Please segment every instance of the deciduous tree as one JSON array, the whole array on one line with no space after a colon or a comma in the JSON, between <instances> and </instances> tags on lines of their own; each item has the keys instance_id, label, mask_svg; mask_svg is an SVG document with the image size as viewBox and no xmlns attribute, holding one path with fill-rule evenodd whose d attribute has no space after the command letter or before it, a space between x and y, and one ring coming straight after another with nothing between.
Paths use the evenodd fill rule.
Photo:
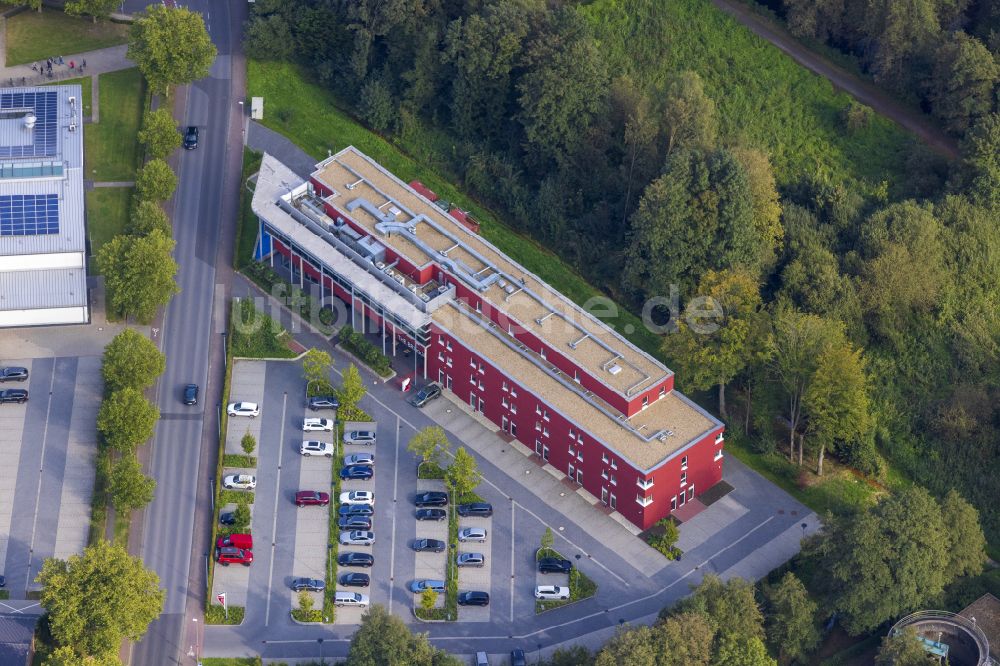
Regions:
<instances>
[{"instance_id":1,"label":"deciduous tree","mask_svg":"<svg viewBox=\"0 0 1000 666\"><path fill-rule=\"evenodd\" d=\"M761 239L762 247L762 265L769 267L773 264L776 252L780 249L784 233L781 221L782 210L771 163L767 155L756 149L744 147L731 148L732 155L743 167L747 175L749 184L754 225Z\"/></svg>"},{"instance_id":2,"label":"deciduous tree","mask_svg":"<svg viewBox=\"0 0 1000 666\"><path fill-rule=\"evenodd\" d=\"M449 450L449 445L445 431L439 426L428 426L416 432L409 442L407 447L410 452L420 457L424 462L440 465L441 455Z\"/></svg>"},{"instance_id":3,"label":"deciduous tree","mask_svg":"<svg viewBox=\"0 0 1000 666\"><path fill-rule=\"evenodd\" d=\"M713 574L706 574L700 584L693 588L692 595L678 603L667 616L673 615L679 612L689 612L704 613L716 630L716 653L722 640L727 640L737 643L741 643L764 638L763 616L756 600L753 585L742 578L734 577L723 583L719 577Z\"/></svg>"},{"instance_id":4,"label":"deciduous tree","mask_svg":"<svg viewBox=\"0 0 1000 666\"><path fill-rule=\"evenodd\" d=\"M1000 208L1000 113L993 113L983 117L971 127L962 144L963 169L965 174L965 180L969 186L969 193L973 200L981 205L995 209Z\"/></svg>"},{"instance_id":5,"label":"deciduous tree","mask_svg":"<svg viewBox=\"0 0 1000 666\"><path fill-rule=\"evenodd\" d=\"M217 53L200 14L181 7L168 7L153 4L147 7L144 15L134 22L130 31L127 57L136 64L154 91L165 94L169 85L181 85L193 82L208 75L210 67Z\"/></svg>"},{"instance_id":6,"label":"deciduous tree","mask_svg":"<svg viewBox=\"0 0 1000 666\"><path fill-rule=\"evenodd\" d=\"M152 386L165 369L165 356L150 339L131 328L126 328L114 338L105 348L102 361L102 373L105 384L105 391L110 393L127 387L142 390Z\"/></svg>"},{"instance_id":7,"label":"deciduous tree","mask_svg":"<svg viewBox=\"0 0 1000 666\"><path fill-rule=\"evenodd\" d=\"M63 646L55 649L46 657L43 666L122 666L121 662L116 655L110 654L99 657L81 655L71 646Z\"/></svg>"},{"instance_id":8,"label":"deciduous tree","mask_svg":"<svg viewBox=\"0 0 1000 666\"><path fill-rule=\"evenodd\" d=\"M962 134L974 123L993 110L995 90L1000 76L1000 66L995 57L983 43L962 31L954 31L940 48L936 49L930 82L930 98L934 114L943 120L948 128L956 133Z\"/></svg>"},{"instance_id":9,"label":"deciduous tree","mask_svg":"<svg viewBox=\"0 0 1000 666\"><path fill-rule=\"evenodd\" d=\"M985 548L986 541L979 519L979 512L955 490L951 489L941 502L942 519L949 535L948 562L946 575L949 581L961 576L974 576L981 573L987 560Z\"/></svg>"},{"instance_id":10,"label":"deciduous tree","mask_svg":"<svg viewBox=\"0 0 1000 666\"><path fill-rule=\"evenodd\" d=\"M143 443L152 437L156 423L160 415L158 409L144 397L140 391L134 388L126 387L110 394L102 401L97 418L97 427L107 445L124 454L131 454L139 444Z\"/></svg>"},{"instance_id":11,"label":"deciduous tree","mask_svg":"<svg viewBox=\"0 0 1000 666\"><path fill-rule=\"evenodd\" d=\"M803 408L808 417L807 429L811 442L818 448L817 463L817 475L822 475L825 450L842 441L847 450L867 437L871 421L866 376L861 351L846 342L828 344L819 355L814 373L808 384L802 399Z\"/></svg>"},{"instance_id":12,"label":"deciduous tree","mask_svg":"<svg viewBox=\"0 0 1000 666\"><path fill-rule=\"evenodd\" d=\"M155 480L143 474L140 464L134 455L125 455L113 466L110 478L110 488L111 500L116 510L121 514L126 514L131 511L144 507L153 500L156 484Z\"/></svg>"},{"instance_id":13,"label":"deciduous tree","mask_svg":"<svg viewBox=\"0 0 1000 666\"><path fill-rule=\"evenodd\" d=\"M657 650L654 644L653 632L649 627L640 626L635 628L618 632L608 641L597 655L595 661L595 666L656 666Z\"/></svg>"},{"instance_id":14,"label":"deciduous tree","mask_svg":"<svg viewBox=\"0 0 1000 666\"><path fill-rule=\"evenodd\" d=\"M97 262L104 276L111 312L126 318L132 316L141 323L151 322L160 306L165 305L178 290L174 277L178 267L171 254L175 242L158 229L154 229L144 237L117 236L100 248L97 255Z\"/></svg>"},{"instance_id":15,"label":"deciduous tree","mask_svg":"<svg viewBox=\"0 0 1000 666\"><path fill-rule=\"evenodd\" d=\"M747 270L733 269L720 272L707 271L699 284L698 297L689 301L685 317L678 322L678 330L664 337L663 350L673 360L685 382L696 390L705 390L714 385L718 386L720 414L726 418L725 386L747 367L754 350L766 346L766 340L759 340L762 329L757 320L761 304L759 288L754 277Z\"/></svg>"},{"instance_id":16,"label":"deciduous tree","mask_svg":"<svg viewBox=\"0 0 1000 666\"><path fill-rule=\"evenodd\" d=\"M431 588L425 588L421 594L420 603L421 607L426 611L433 609L437 601L438 596L438 592Z\"/></svg>"},{"instance_id":17,"label":"deciduous tree","mask_svg":"<svg viewBox=\"0 0 1000 666\"><path fill-rule=\"evenodd\" d=\"M341 387L338 391L338 397L341 405L340 409L342 413L353 413L357 408L358 402L366 395L367 391L359 372L352 363L343 372Z\"/></svg>"},{"instance_id":18,"label":"deciduous tree","mask_svg":"<svg viewBox=\"0 0 1000 666\"><path fill-rule=\"evenodd\" d=\"M241 439L241 447L245 454L248 456L252 455L256 448L257 443L255 437L250 432L246 432Z\"/></svg>"},{"instance_id":19,"label":"deciduous tree","mask_svg":"<svg viewBox=\"0 0 1000 666\"><path fill-rule=\"evenodd\" d=\"M172 234L172 228L168 216L156 202L137 199L136 198L125 229L129 234L137 236L146 236L154 229L160 230L164 236L170 238Z\"/></svg>"},{"instance_id":20,"label":"deciduous tree","mask_svg":"<svg viewBox=\"0 0 1000 666\"><path fill-rule=\"evenodd\" d=\"M715 629L705 614L697 612L682 612L665 618L653 627L653 638L659 652L657 656L657 666L710 666Z\"/></svg>"},{"instance_id":21,"label":"deciduous tree","mask_svg":"<svg viewBox=\"0 0 1000 666\"><path fill-rule=\"evenodd\" d=\"M283 16L275 14L267 16L256 16L249 21L244 38L244 47L247 53L252 54L255 59L266 60L288 60L297 46L293 37L287 21Z\"/></svg>"},{"instance_id":22,"label":"deciduous tree","mask_svg":"<svg viewBox=\"0 0 1000 666\"><path fill-rule=\"evenodd\" d=\"M881 646L875 660L876 666L926 666L930 661L927 653L916 632L913 627L906 627L900 632L891 636L885 636L882 640Z\"/></svg>"},{"instance_id":23,"label":"deciduous tree","mask_svg":"<svg viewBox=\"0 0 1000 666\"><path fill-rule=\"evenodd\" d=\"M818 606L799 579L791 572L787 572L778 584L765 589L768 608L766 629L769 641L777 651L780 658L784 660L796 660L805 663L806 657L818 646L821 636L816 622Z\"/></svg>"},{"instance_id":24,"label":"deciduous tree","mask_svg":"<svg viewBox=\"0 0 1000 666\"><path fill-rule=\"evenodd\" d=\"M308 387L318 384L322 384L329 385L330 370L333 366L333 362L332 358L328 352L314 348L312 348L307 351L302 360L303 372L304 378Z\"/></svg>"},{"instance_id":25,"label":"deciduous tree","mask_svg":"<svg viewBox=\"0 0 1000 666\"><path fill-rule=\"evenodd\" d=\"M412 634L400 618L390 614L382 605L373 605L362 617L360 626L352 638L346 662L347 666L376 666L380 664L411 664L415 666L459 666L459 661L430 645L425 634Z\"/></svg>"},{"instance_id":26,"label":"deciduous tree","mask_svg":"<svg viewBox=\"0 0 1000 666\"><path fill-rule=\"evenodd\" d=\"M666 137L666 154L670 156L676 149L703 150L708 151L714 147L717 129L714 101L705 93L703 83L698 73L690 70L684 70L674 75L668 82L662 96L662 124Z\"/></svg>"},{"instance_id":27,"label":"deciduous tree","mask_svg":"<svg viewBox=\"0 0 1000 666\"><path fill-rule=\"evenodd\" d=\"M58 647L72 646L79 654L103 658L117 654L122 640L139 640L152 620L158 616L163 607L165 592L160 588L157 574L144 568L141 559L130 556L124 547L99 539L95 544L86 548L81 555L74 555L65 560L50 558L45 561L36 582L42 584L41 602L48 612L52 636Z\"/></svg>"},{"instance_id":28,"label":"deciduous tree","mask_svg":"<svg viewBox=\"0 0 1000 666\"><path fill-rule=\"evenodd\" d=\"M146 148L147 156L154 159L164 159L181 145L181 135L169 109L162 107L156 110L146 111L143 120L143 125L138 134L138 139Z\"/></svg>"},{"instance_id":29,"label":"deciduous tree","mask_svg":"<svg viewBox=\"0 0 1000 666\"><path fill-rule=\"evenodd\" d=\"M98 19L103 19L109 17L113 11L119 7L119 0L67 0L65 7L65 12L70 15L81 16L87 15L92 17L92 21L96 23Z\"/></svg>"},{"instance_id":30,"label":"deciduous tree","mask_svg":"<svg viewBox=\"0 0 1000 666\"><path fill-rule=\"evenodd\" d=\"M475 460L462 446L455 451L454 459L445 472L445 482L457 499L465 495L474 491L481 481L482 477Z\"/></svg>"},{"instance_id":31,"label":"deciduous tree","mask_svg":"<svg viewBox=\"0 0 1000 666\"><path fill-rule=\"evenodd\" d=\"M171 197L177 186L177 177L166 162L161 159L152 159L140 168L137 173L135 182L136 194L140 199L157 202L165 201Z\"/></svg>"},{"instance_id":32,"label":"deciduous tree","mask_svg":"<svg viewBox=\"0 0 1000 666\"><path fill-rule=\"evenodd\" d=\"M762 640L756 637L735 639L723 636L713 658L713 664L720 666L777 666L777 661L770 657Z\"/></svg>"}]
</instances>

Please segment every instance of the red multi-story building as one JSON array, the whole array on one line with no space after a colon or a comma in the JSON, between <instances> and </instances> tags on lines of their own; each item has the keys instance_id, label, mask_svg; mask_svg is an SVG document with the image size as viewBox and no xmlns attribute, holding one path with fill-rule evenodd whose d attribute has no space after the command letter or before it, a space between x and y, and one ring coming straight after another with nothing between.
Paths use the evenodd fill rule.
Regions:
<instances>
[{"instance_id":1,"label":"red multi-story building","mask_svg":"<svg viewBox=\"0 0 1000 666\"><path fill-rule=\"evenodd\" d=\"M434 203L434 194L421 184L407 185L351 146L319 163L306 180L267 154L263 159L252 204L260 223L255 258L286 269L303 288L314 284L325 303L336 297L348 304L353 327L380 336L384 353L394 355L401 346L412 348L415 374L442 386L632 523L645 529L717 483L722 475L723 424L675 389L673 372L623 338L610 327L530 273L474 232L464 213ZM605 314L616 306L600 298L593 304Z\"/></svg>"}]
</instances>

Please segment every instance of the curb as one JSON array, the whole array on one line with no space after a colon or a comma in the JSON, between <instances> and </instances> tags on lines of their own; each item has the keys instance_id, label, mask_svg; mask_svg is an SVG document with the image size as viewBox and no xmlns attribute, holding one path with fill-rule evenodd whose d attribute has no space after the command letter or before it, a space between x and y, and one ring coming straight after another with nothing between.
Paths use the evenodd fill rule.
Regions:
<instances>
[{"instance_id":1,"label":"curb","mask_svg":"<svg viewBox=\"0 0 1000 666\"><path fill-rule=\"evenodd\" d=\"M303 626L323 626L328 623L322 622L306 622L297 620L290 612L289 617L293 623Z\"/></svg>"}]
</instances>

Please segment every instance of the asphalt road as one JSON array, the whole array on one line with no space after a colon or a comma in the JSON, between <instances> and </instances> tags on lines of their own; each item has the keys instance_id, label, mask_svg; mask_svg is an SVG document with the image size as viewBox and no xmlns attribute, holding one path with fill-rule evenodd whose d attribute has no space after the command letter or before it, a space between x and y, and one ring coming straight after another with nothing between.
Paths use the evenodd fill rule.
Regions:
<instances>
[{"instance_id":1,"label":"asphalt road","mask_svg":"<svg viewBox=\"0 0 1000 666\"><path fill-rule=\"evenodd\" d=\"M167 360L166 371L160 381L157 400L162 417L153 440L149 472L157 481L156 497L144 514L141 554L146 566L155 570L167 594L164 611L132 651L132 663L142 665L188 663L189 644L185 620L189 602L201 603L203 577L190 569L200 556L194 550L205 550L204 535L195 532L197 508L206 513L209 507L199 507L199 492L204 500L212 470L206 469L206 450L216 439L203 429L215 426L214 414L204 412L216 409L216 400L208 390L211 342L219 332L213 325L213 302L216 292L216 262L229 254L217 252L220 240L229 241L221 226L236 224L224 214L223 195L233 162L229 151L242 151L242 146L230 139L235 102L231 74L231 47L238 38L247 3L223 3L194 0L187 7L203 14L219 54L208 77L189 86L182 125L198 125L201 129L199 148L179 154L179 183L174 199L173 219L180 292L173 298L164 315L160 344ZM192 381L202 386L203 405L185 408L180 401L181 386Z\"/></svg>"}]
</instances>

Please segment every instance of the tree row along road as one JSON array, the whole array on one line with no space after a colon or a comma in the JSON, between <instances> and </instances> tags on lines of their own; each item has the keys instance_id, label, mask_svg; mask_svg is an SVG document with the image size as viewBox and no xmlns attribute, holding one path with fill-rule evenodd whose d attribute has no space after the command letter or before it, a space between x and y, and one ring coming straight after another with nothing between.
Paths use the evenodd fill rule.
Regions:
<instances>
[{"instance_id":1,"label":"tree row along road","mask_svg":"<svg viewBox=\"0 0 1000 666\"><path fill-rule=\"evenodd\" d=\"M798 63L818 75L825 78L838 88L915 135L937 152L951 159L957 159L959 155L957 142L942 130L928 117L907 107L873 84L863 80L835 65L800 43L786 31L760 16L737 0L711 0L716 7L730 15L757 35L771 43Z\"/></svg>"}]
</instances>

